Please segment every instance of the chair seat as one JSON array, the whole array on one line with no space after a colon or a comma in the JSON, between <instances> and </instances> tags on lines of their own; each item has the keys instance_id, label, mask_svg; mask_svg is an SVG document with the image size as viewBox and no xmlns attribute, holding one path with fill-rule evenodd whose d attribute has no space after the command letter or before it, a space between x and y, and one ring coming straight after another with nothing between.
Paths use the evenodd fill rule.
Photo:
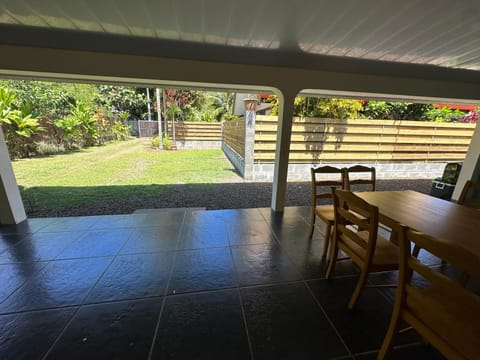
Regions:
<instances>
[{"instance_id":1,"label":"chair seat","mask_svg":"<svg viewBox=\"0 0 480 360\"><path fill-rule=\"evenodd\" d=\"M333 224L335 222L334 209L333 205L320 205L315 207L315 214L321 219L325 222L329 224Z\"/></svg>"},{"instance_id":2,"label":"chair seat","mask_svg":"<svg viewBox=\"0 0 480 360\"><path fill-rule=\"evenodd\" d=\"M466 358L471 359L478 358L479 352L479 347L478 342L480 338L480 298L474 294L459 290L437 286L421 289L406 285L406 307L405 312L413 314L416 318L420 318L426 323L430 329L434 329L435 334L450 344L455 344L455 349Z\"/></svg>"},{"instance_id":3,"label":"chair seat","mask_svg":"<svg viewBox=\"0 0 480 360\"><path fill-rule=\"evenodd\" d=\"M399 247L388 240L378 235L374 255L372 261L372 268L379 267L386 271L386 270L391 269L393 270L398 269L399 257ZM366 258L366 250L342 233L341 239L359 258ZM361 231L356 234L367 243L369 234L367 231Z\"/></svg>"}]
</instances>

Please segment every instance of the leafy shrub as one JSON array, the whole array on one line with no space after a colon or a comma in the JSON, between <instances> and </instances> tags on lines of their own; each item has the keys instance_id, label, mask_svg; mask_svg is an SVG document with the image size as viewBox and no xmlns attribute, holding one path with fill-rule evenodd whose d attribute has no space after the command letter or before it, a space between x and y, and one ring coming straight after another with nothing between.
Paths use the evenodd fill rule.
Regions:
<instances>
[{"instance_id":1,"label":"leafy shrub","mask_svg":"<svg viewBox=\"0 0 480 360\"><path fill-rule=\"evenodd\" d=\"M76 147L80 147L82 133L80 128L81 124L78 118L68 116L61 119L57 119L53 121L54 125L62 131L61 138L61 142L65 147L67 149L71 149Z\"/></svg>"},{"instance_id":2,"label":"leafy shrub","mask_svg":"<svg viewBox=\"0 0 480 360\"><path fill-rule=\"evenodd\" d=\"M323 117L341 119L353 119L358 118L358 113L362 108L362 104L358 100L340 99L331 98L329 99L319 99L319 102L317 106L317 110L318 116Z\"/></svg>"},{"instance_id":3,"label":"leafy shrub","mask_svg":"<svg viewBox=\"0 0 480 360\"><path fill-rule=\"evenodd\" d=\"M391 119L392 106L386 102L382 101L369 101L364 104L364 107L362 111L362 115L367 118L372 119Z\"/></svg>"},{"instance_id":4,"label":"leafy shrub","mask_svg":"<svg viewBox=\"0 0 480 360\"><path fill-rule=\"evenodd\" d=\"M169 150L172 148L173 142L170 138L164 135L162 139L162 141L163 149L168 150ZM151 146L155 148L158 148L159 146L159 136L154 136L151 141Z\"/></svg>"},{"instance_id":5,"label":"leafy shrub","mask_svg":"<svg viewBox=\"0 0 480 360\"><path fill-rule=\"evenodd\" d=\"M130 138L130 135L131 127L121 121L115 121L112 127L112 131L114 135L115 140L117 140L121 141L126 140Z\"/></svg>"},{"instance_id":6,"label":"leafy shrub","mask_svg":"<svg viewBox=\"0 0 480 360\"><path fill-rule=\"evenodd\" d=\"M36 145L34 136L43 130L37 119L32 117L31 111L31 107L28 103L21 106L16 102L16 96L10 89L0 88L0 124L4 131L5 138L11 158L20 158L29 156L35 154L36 150Z\"/></svg>"},{"instance_id":7,"label":"leafy shrub","mask_svg":"<svg viewBox=\"0 0 480 360\"><path fill-rule=\"evenodd\" d=\"M163 148L169 150L172 148L173 142L168 136L163 136L162 140Z\"/></svg>"},{"instance_id":8,"label":"leafy shrub","mask_svg":"<svg viewBox=\"0 0 480 360\"><path fill-rule=\"evenodd\" d=\"M54 125L62 131L63 137L61 141L67 149L77 148L95 145L99 136L97 129L96 118L92 114L90 110L86 105L79 101L75 104L70 104L70 113L63 118L54 120Z\"/></svg>"},{"instance_id":9,"label":"leafy shrub","mask_svg":"<svg viewBox=\"0 0 480 360\"><path fill-rule=\"evenodd\" d=\"M433 108L426 112L425 114L425 118L432 121L441 122L454 122L460 120L460 118L465 115L462 111L458 110L457 109L453 110L447 107L442 107L438 108Z\"/></svg>"},{"instance_id":10,"label":"leafy shrub","mask_svg":"<svg viewBox=\"0 0 480 360\"><path fill-rule=\"evenodd\" d=\"M159 146L159 136L154 136L153 138L152 136L151 142L151 146L155 148L158 148Z\"/></svg>"},{"instance_id":11,"label":"leafy shrub","mask_svg":"<svg viewBox=\"0 0 480 360\"><path fill-rule=\"evenodd\" d=\"M344 99L326 98L296 97L294 101L294 116L309 117L338 118L342 119L349 118L358 118L359 112L362 108L361 102L357 100ZM275 96L271 96L266 100L272 104L271 113L273 115L278 115L278 98Z\"/></svg>"},{"instance_id":12,"label":"leafy shrub","mask_svg":"<svg viewBox=\"0 0 480 360\"><path fill-rule=\"evenodd\" d=\"M433 105L429 104L423 104L403 102L395 102L373 101L365 101L363 107L360 113L363 117L371 119L409 120L417 120L426 119L426 114L429 110L433 109Z\"/></svg>"}]
</instances>

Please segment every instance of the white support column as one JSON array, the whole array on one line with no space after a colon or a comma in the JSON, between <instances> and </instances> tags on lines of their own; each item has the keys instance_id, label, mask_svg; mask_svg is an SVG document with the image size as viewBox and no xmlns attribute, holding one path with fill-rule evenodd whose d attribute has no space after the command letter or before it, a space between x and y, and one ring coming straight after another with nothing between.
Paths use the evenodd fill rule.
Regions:
<instances>
[{"instance_id":1,"label":"white support column","mask_svg":"<svg viewBox=\"0 0 480 360\"><path fill-rule=\"evenodd\" d=\"M480 124L477 123L465 160L452 196L452 200L458 200L464 185L468 180L472 179L472 175L473 176L477 166L480 166L478 163L480 160ZM473 179L477 181L480 179Z\"/></svg>"},{"instance_id":2,"label":"white support column","mask_svg":"<svg viewBox=\"0 0 480 360\"><path fill-rule=\"evenodd\" d=\"M276 144L273 185L272 192L272 200L271 207L273 211L280 212L284 211L287 182L289 154L293 116L294 99L298 92L292 92L277 94L279 102L278 121Z\"/></svg>"},{"instance_id":3,"label":"white support column","mask_svg":"<svg viewBox=\"0 0 480 360\"><path fill-rule=\"evenodd\" d=\"M26 219L26 215L16 180L14 175L13 170L2 130L0 125L0 225L12 224L16 224Z\"/></svg>"}]
</instances>

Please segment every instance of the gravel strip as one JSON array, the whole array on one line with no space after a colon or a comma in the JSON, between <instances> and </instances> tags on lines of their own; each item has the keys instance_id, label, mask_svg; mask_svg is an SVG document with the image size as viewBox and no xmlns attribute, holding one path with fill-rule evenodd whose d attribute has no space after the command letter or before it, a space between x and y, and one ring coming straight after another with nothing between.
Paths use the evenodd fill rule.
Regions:
<instances>
[{"instance_id":1,"label":"gravel strip","mask_svg":"<svg viewBox=\"0 0 480 360\"><path fill-rule=\"evenodd\" d=\"M129 214L139 209L176 208L189 208L224 209L253 208L271 207L272 184L265 182L252 182L244 181L233 183L198 184L172 185L165 194L155 197L134 196L130 199L123 199L119 201L109 201L95 202L88 205L73 207L59 212L43 209L37 213L29 214L30 217L54 217L100 215ZM377 191L394 190L414 190L429 194L432 182L428 179L422 179L406 180L396 179L394 180L377 180ZM310 204L311 196L311 182L290 182L287 186L286 206L302 206Z\"/></svg>"}]
</instances>

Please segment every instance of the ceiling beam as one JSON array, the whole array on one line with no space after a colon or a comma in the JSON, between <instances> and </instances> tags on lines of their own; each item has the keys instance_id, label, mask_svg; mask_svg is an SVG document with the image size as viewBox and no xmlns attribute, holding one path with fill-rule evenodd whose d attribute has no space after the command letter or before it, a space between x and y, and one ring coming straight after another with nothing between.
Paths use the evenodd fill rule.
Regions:
<instances>
[{"instance_id":1,"label":"ceiling beam","mask_svg":"<svg viewBox=\"0 0 480 360\"><path fill-rule=\"evenodd\" d=\"M389 97L416 98L427 98L442 101L466 100L473 102L480 100L480 83L476 72L466 71L476 75L465 78L465 71L457 71L459 78L452 78L450 70L438 74L438 78L431 78L430 73L422 71L423 67L410 66L404 77L399 77L394 70L390 76L383 71L377 71L373 61L367 73L362 67L356 70L353 65L337 71L210 61L181 59L177 58L125 54L78 50L71 50L12 45L0 45L0 76L7 77L95 82L126 83L140 85L197 86L195 87L247 90L277 90L290 92L310 89L324 93L333 92L368 94L382 94Z\"/></svg>"}]
</instances>

